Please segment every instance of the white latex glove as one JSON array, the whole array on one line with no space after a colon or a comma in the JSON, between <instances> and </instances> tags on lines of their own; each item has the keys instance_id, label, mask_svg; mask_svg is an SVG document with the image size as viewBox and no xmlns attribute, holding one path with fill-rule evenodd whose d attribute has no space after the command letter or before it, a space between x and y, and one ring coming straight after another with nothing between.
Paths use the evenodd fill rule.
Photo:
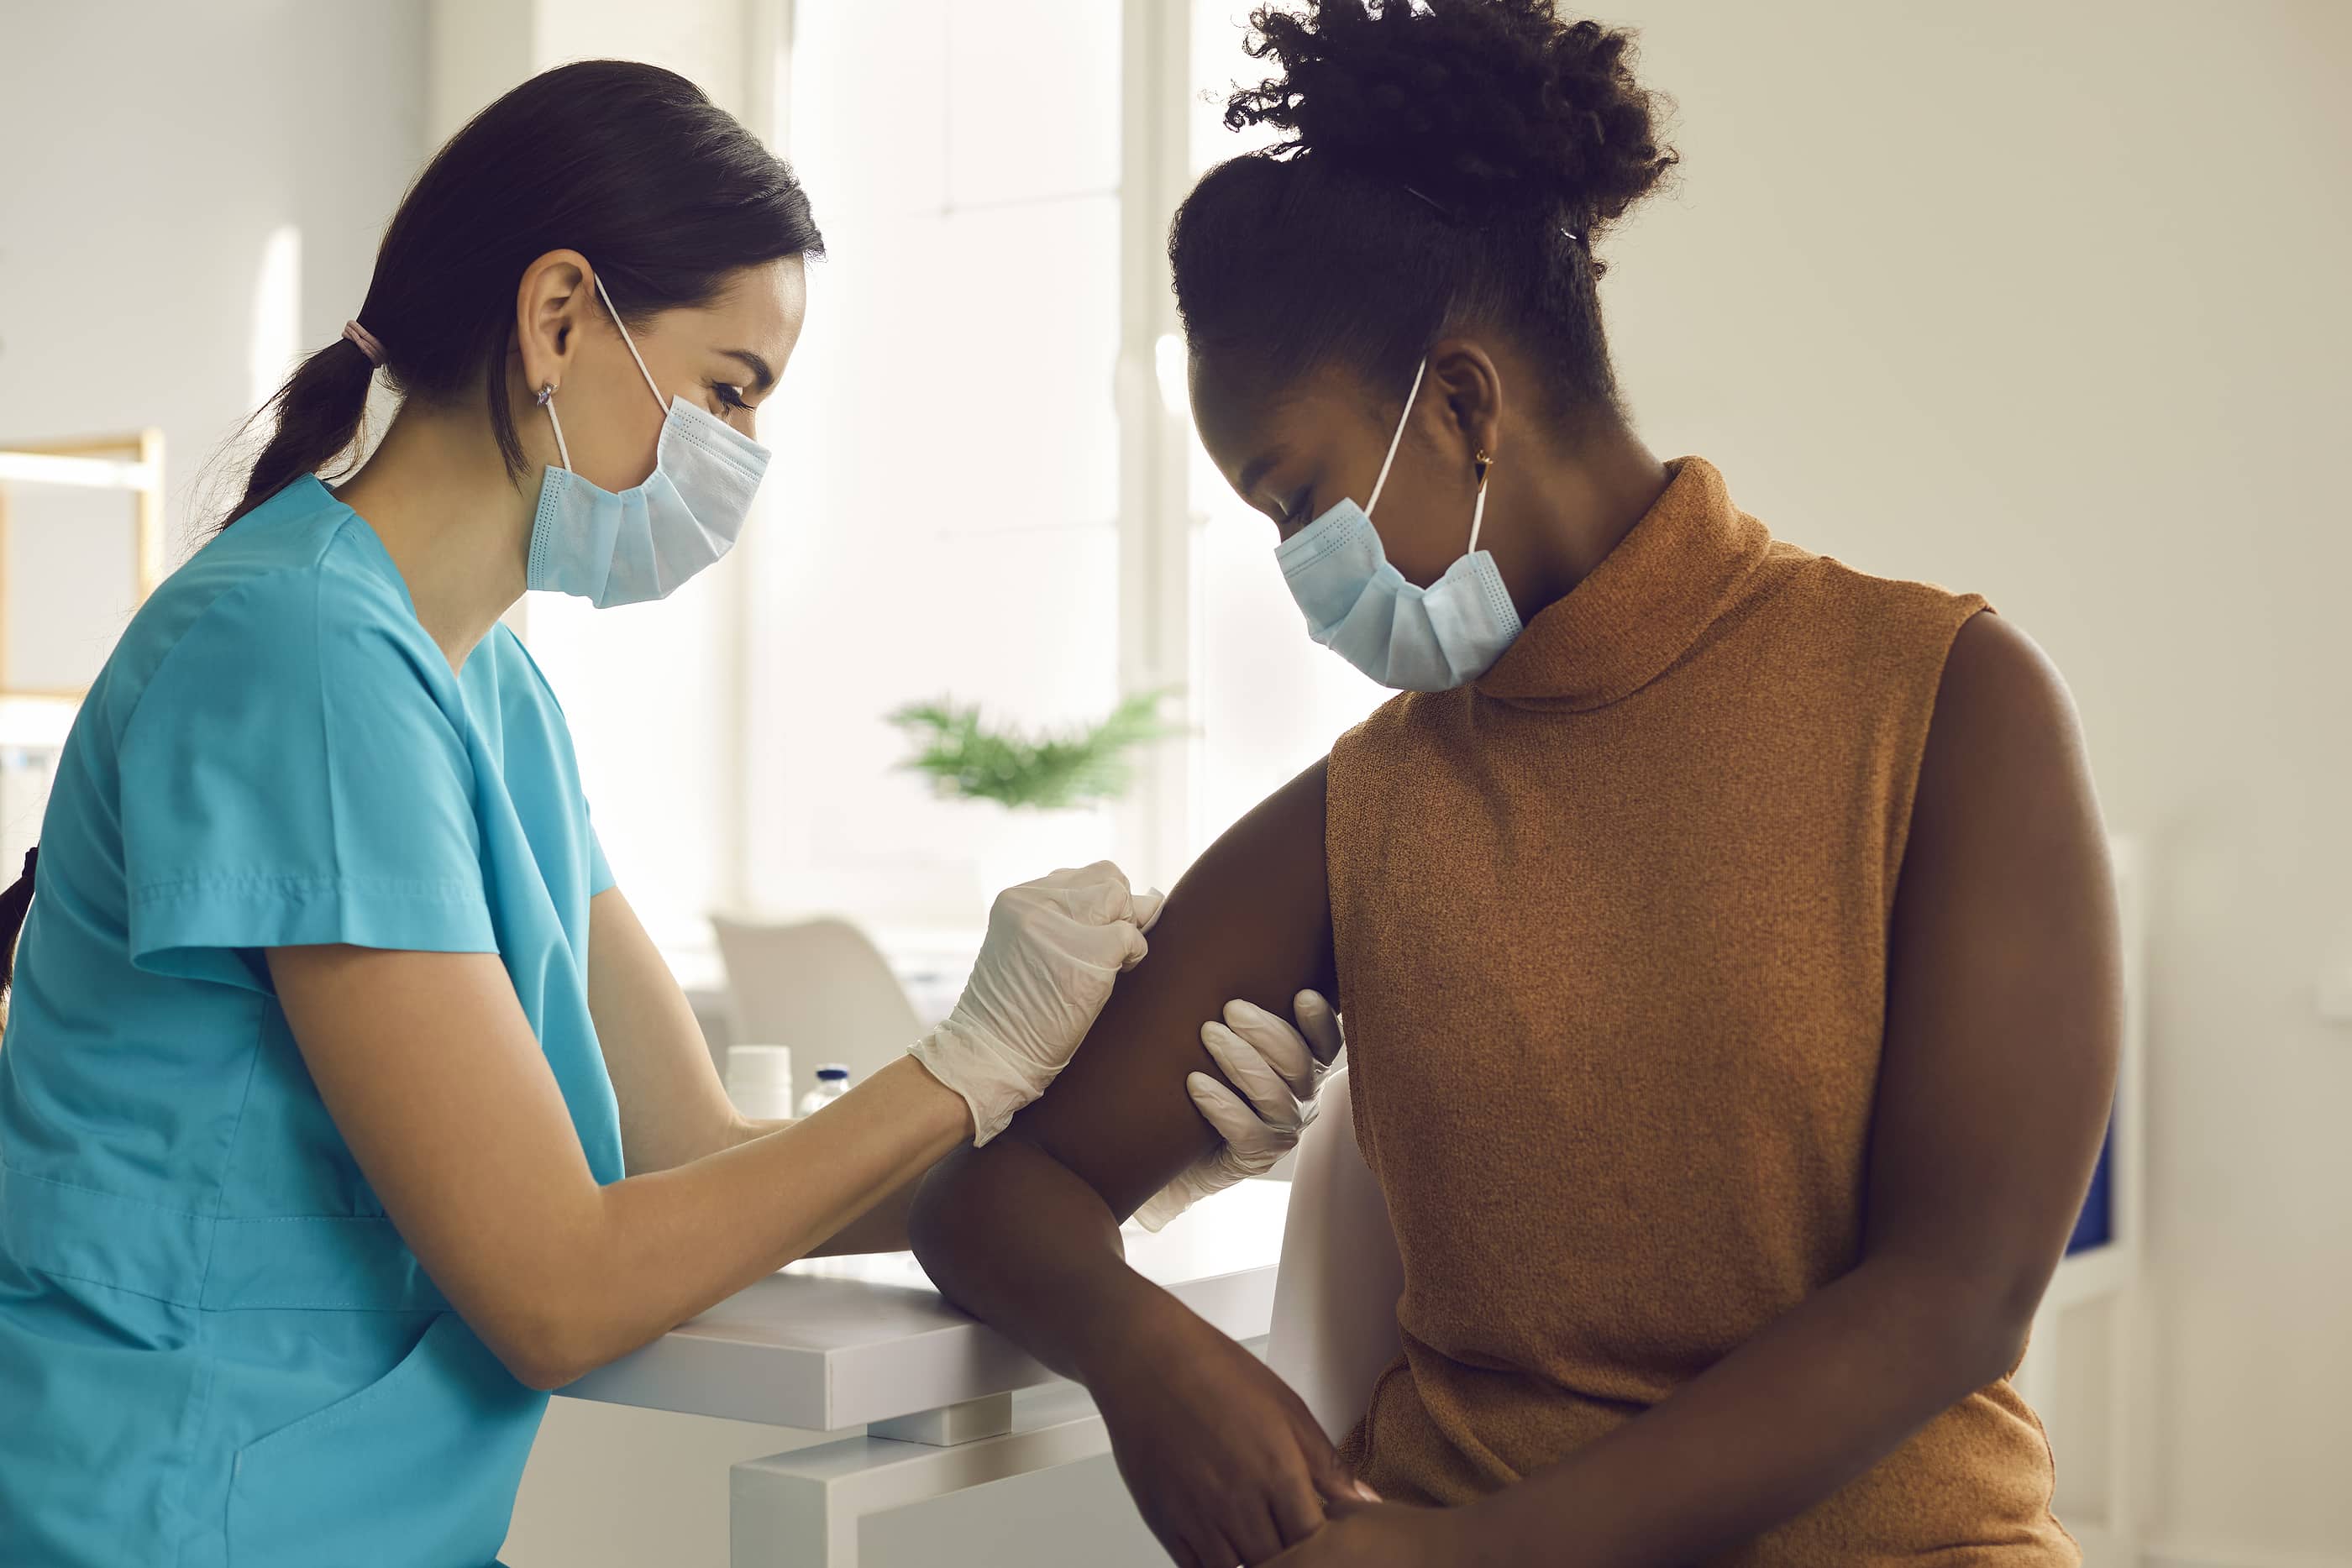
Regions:
<instances>
[{"instance_id":1,"label":"white latex glove","mask_svg":"<svg viewBox=\"0 0 2352 1568\"><path fill-rule=\"evenodd\" d=\"M1293 998L1298 1029L1247 1001L1230 1001L1222 1021L1202 1025L1202 1042L1241 1093L1208 1074L1196 1072L1187 1078L1187 1090L1200 1113L1225 1139L1223 1145L1199 1160L1143 1205L1134 1218L1149 1230L1157 1231L1199 1199L1250 1177L1264 1176L1296 1145L1316 1113L1319 1084L1344 1044L1340 1021L1323 996L1307 989Z\"/></svg>"},{"instance_id":2,"label":"white latex glove","mask_svg":"<svg viewBox=\"0 0 2352 1568\"><path fill-rule=\"evenodd\" d=\"M1143 933L1155 922L1165 896L1156 890L1132 894L1123 872L1108 862L1065 871L1002 892L992 904L986 935L971 976L949 1018L910 1051L940 1082L963 1097L972 1114L975 1145L986 1145L1021 1110L1045 1092L1076 1051L1110 995L1117 977L1141 960L1149 949Z\"/></svg>"}]
</instances>

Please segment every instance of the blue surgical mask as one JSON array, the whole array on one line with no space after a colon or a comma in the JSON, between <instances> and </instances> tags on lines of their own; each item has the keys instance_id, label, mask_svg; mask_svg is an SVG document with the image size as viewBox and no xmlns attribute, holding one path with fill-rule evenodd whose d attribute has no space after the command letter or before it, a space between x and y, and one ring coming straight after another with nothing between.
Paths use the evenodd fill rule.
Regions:
<instances>
[{"instance_id":1,"label":"blue surgical mask","mask_svg":"<svg viewBox=\"0 0 2352 1568\"><path fill-rule=\"evenodd\" d=\"M1476 549L1486 494L1484 469L1480 474L1467 550L1427 590L1410 582L1388 562L1370 517L1396 455L1427 365L1423 360L1367 506L1342 499L1277 549L1276 559L1315 642L1333 650L1376 682L1397 690L1438 691L1464 685L1486 673L1517 636L1522 623L1490 554Z\"/></svg>"},{"instance_id":2,"label":"blue surgical mask","mask_svg":"<svg viewBox=\"0 0 2352 1568\"><path fill-rule=\"evenodd\" d=\"M653 474L633 488L614 495L572 472L551 386L539 398L553 424L562 466L545 469L530 545L527 582L530 589L562 591L587 599L599 608L658 600L729 552L743 528L771 455L768 449L706 410L676 397L667 403ZM594 283L659 409L666 405L598 277Z\"/></svg>"}]
</instances>

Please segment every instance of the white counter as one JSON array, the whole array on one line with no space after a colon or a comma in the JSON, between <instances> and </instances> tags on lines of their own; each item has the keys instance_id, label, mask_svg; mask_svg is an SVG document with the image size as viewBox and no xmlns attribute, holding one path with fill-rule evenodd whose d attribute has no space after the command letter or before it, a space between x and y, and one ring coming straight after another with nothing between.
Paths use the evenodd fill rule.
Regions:
<instances>
[{"instance_id":1,"label":"white counter","mask_svg":"<svg viewBox=\"0 0 2352 1568\"><path fill-rule=\"evenodd\" d=\"M827 1432L953 1406L1053 1381L1055 1374L943 1300L909 1253L803 1261L743 1291L646 1347L562 1390L570 1396ZM1267 1333L1288 1186L1249 1181L1205 1201L1155 1237L1130 1226L1125 1239L1130 1262L1230 1336L1246 1340Z\"/></svg>"}]
</instances>

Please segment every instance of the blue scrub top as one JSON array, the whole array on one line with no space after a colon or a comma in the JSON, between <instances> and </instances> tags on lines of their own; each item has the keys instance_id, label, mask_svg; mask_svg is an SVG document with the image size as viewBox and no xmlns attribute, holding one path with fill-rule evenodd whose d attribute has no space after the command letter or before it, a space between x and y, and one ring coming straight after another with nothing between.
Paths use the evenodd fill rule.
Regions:
<instances>
[{"instance_id":1,"label":"blue scrub top","mask_svg":"<svg viewBox=\"0 0 2352 1568\"><path fill-rule=\"evenodd\" d=\"M498 1552L545 1398L514 1380L442 1298L393 1227L321 1103L273 993L261 948L306 943L500 955L562 1089L596 1179L624 1174L617 1112L585 1000L589 899L612 883L591 827L567 727L549 686L516 637L498 626L456 674L417 621L402 579L371 528L316 479L302 478L210 541L142 606L93 687L61 754L0 1065L0 1563L487 1564Z\"/></svg>"}]
</instances>

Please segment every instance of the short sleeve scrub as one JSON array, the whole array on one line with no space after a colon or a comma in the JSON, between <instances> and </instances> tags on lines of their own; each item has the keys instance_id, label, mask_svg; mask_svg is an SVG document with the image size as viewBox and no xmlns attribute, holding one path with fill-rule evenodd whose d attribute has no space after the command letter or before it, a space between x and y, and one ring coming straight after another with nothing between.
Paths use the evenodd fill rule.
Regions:
<instances>
[{"instance_id":1,"label":"short sleeve scrub","mask_svg":"<svg viewBox=\"0 0 2352 1568\"><path fill-rule=\"evenodd\" d=\"M612 883L592 830L566 724L548 685L511 632L498 626L456 674L421 626L394 563L364 520L307 476L213 538L142 607L89 694L65 747L41 836L39 882L20 946L0 1077L0 1562L58 1564L489 1564L499 1552L545 1397L516 1381L441 1297L392 1225L321 1103L273 992L262 949L303 943L499 955L553 1071L596 1179L623 1174L617 1112L585 1000L589 899Z\"/></svg>"}]
</instances>

